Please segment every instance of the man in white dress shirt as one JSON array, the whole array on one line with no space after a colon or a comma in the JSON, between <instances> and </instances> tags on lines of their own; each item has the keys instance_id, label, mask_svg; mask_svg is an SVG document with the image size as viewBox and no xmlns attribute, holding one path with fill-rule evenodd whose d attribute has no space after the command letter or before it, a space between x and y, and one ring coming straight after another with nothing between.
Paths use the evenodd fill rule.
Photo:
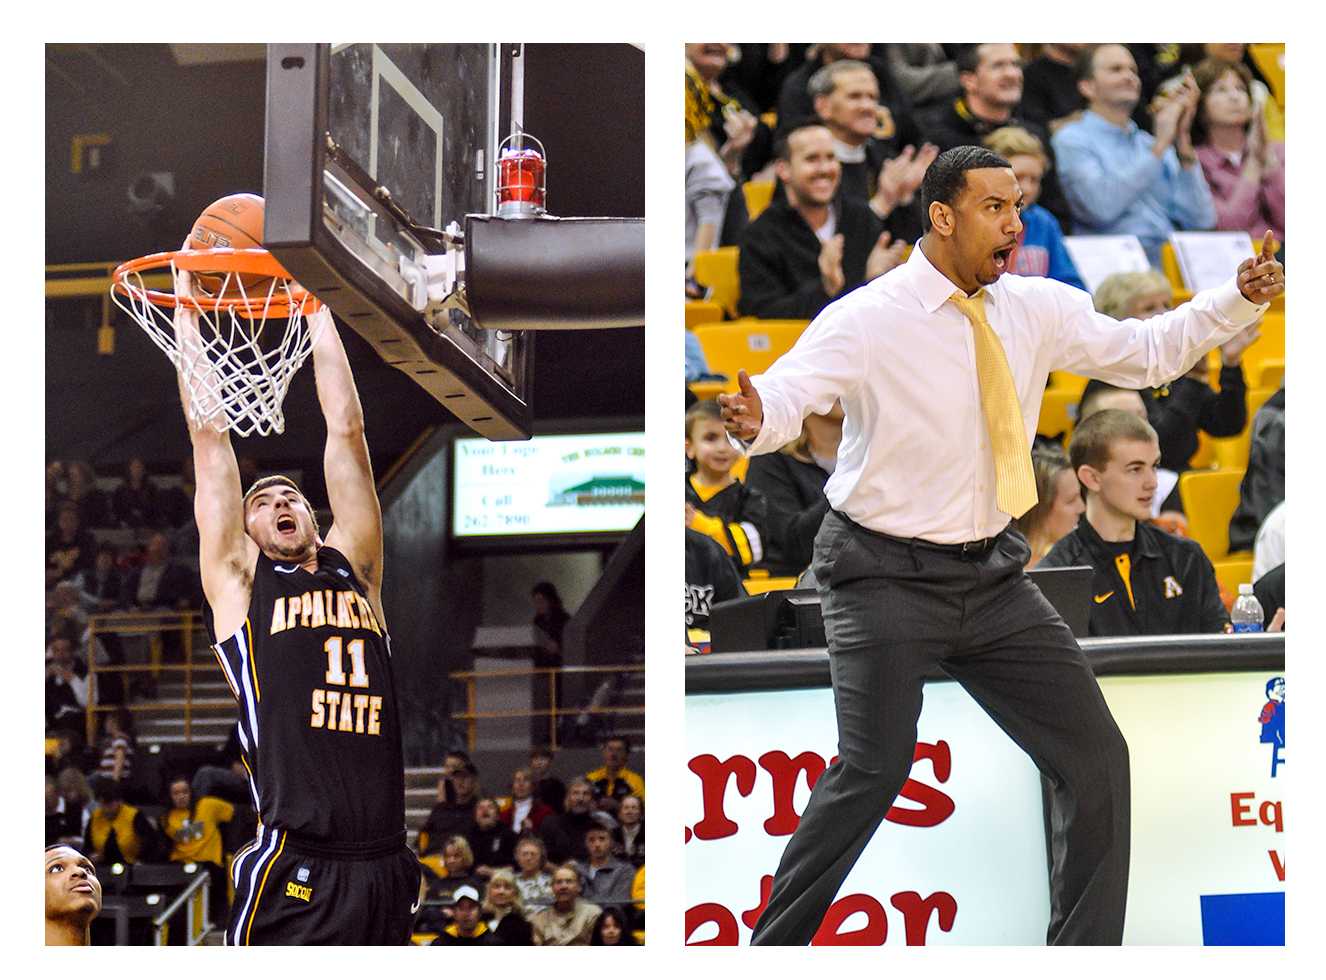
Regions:
<instances>
[{"instance_id":1,"label":"man in white dress shirt","mask_svg":"<svg viewBox=\"0 0 1326 980\"><path fill-rule=\"evenodd\" d=\"M1049 371L1066 370L1137 389L1180 378L1200 356L1248 326L1285 287L1269 233L1260 258L1242 262L1235 279L1151 320L1117 320L1094 312L1089 294L1050 279L1004 275L1020 229L1021 193L1009 163L985 149L964 145L943 153L928 170L921 190L927 231L905 264L825 308L790 351L761 376L739 375L740 393L721 397L728 428L756 454L775 450L796 437L807 413L825 413L840 398L846 413L836 469L824 489L831 506L816 540L812 567L819 583L839 731L839 758L819 780L779 865L769 902L751 937L754 945L805 945L910 773L925 675L937 666L957 680L1034 761L1052 786L1049 944L1119 944L1122 938L1128 873L1129 823L1128 751L1086 660L1066 625L1023 571L1029 546L1009 521L1036 502L1028 453Z\"/></svg>"}]
</instances>

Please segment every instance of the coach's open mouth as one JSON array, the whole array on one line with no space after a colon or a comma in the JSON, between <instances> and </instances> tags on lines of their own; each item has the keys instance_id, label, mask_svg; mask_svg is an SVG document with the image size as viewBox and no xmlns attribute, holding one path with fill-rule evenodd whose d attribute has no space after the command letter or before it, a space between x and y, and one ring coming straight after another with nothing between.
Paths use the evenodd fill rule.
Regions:
<instances>
[{"instance_id":1,"label":"coach's open mouth","mask_svg":"<svg viewBox=\"0 0 1326 980\"><path fill-rule=\"evenodd\" d=\"M996 268L999 272L1006 271L1012 252L1017 244L1014 242L994 251L993 254L993 261Z\"/></svg>"}]
</instances>

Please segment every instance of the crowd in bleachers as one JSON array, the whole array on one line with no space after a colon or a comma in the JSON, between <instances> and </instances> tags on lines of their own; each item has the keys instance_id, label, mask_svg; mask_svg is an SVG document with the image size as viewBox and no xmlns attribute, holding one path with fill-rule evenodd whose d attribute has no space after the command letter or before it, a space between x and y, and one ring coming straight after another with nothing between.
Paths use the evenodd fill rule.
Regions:
<instances>
[{"instance_id":1,"label":"crowd in bleachers","mask_svg":"<svg viewBox=\"0 0 1326 980\"><path fill-rule=\"evenodd\" d=\"M1025 196L1021 236L1008 264L1010 274L1047 276L1086 289L1065 241L1104 234L1135 236L1153 271L1114 274L1093 285L1096 310L1118 318L1151 316L1191 297L1168 239L1176 231L1234 231L1284 242L1284 45L1202 44L691 44L686 46L687 626L698 645L714 601L791 584L806 570L841 432L841 411L807 418L800 438L778 452L746 460L720 435L716 394L736 390L739 368L756 375L792 346L806 326L827 304L903 262L923 231L918 192L925 169L940 151L980 143L1009 161ZM1019 521L1037 565L1063 540L1129 519L1165 535L1146 553L1182 550L1193 587L1175 604L1205 610L1179 623L1150 617L1133 596L1118 617L1093 616L1092 633L1199 632L1225 628L1238 585L1256 579L1268 625L1283 606L1284 311L1280 300L1253 326L1201 360L1188 374L1155 389L1123 391L1059 371L1049 377L1033 454L1041 503ZM1101 410L1123 411L1146 429L1112 416L1097 444L1154 440L1159 454L1147 509L1129 517L1074 463L1092 438L1088 429L1075 449L1076 429ZM1094 447L1092 473L1115 465ZM731 568L717 572L715 545ZM1257 534L1274 510L1273 533Z\"/></svg>"}]
</instances>

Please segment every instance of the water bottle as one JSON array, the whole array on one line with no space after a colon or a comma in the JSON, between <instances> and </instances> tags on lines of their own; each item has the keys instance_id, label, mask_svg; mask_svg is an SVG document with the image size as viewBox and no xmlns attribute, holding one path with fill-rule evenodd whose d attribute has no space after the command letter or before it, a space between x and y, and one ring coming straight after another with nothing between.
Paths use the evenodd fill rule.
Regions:
<instances>
[{"instance_id":1,"label":"water bottle","mask_svg":"<svg viewBox=\"0 0 1326 980\"><path fill-rule=\"evenodd\" d=\"M1264 611L1256 597L1251 583L1244 583L1239 585L1239 596L1232 608L1231 617L1234 633L1263 632Z\"/></svg>"}]
</instances>

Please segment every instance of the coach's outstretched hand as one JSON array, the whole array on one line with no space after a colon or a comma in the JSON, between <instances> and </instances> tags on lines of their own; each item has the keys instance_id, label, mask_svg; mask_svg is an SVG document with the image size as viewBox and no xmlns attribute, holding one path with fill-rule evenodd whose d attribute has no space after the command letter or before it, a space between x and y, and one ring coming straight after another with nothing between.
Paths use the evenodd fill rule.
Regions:
<instances>
[{"instance_id":1,"label":"coach's outstretched hand","mask_svg":"<svg viewBox=\"0 0 1326 980\"><path fill-rule=\"evenodd\" d=\"M1273 257L1279 246L1269 229L1265 234L1260 255L1243 261L1238 268L1236 283L1242 295L1250 302L1257 304L1267 303L1285 292L1284 267Z\"/></svg>"},{"instance_id":2,"label":"coach's outstretched hand","mask_svg":"<svg viewBox=\"0 0 1326 980\"><path fill-rule=\"evenodd\" d=\"M739 439L748 441L757 437L762 425L762 404L759 394L751 383L748 373L743 369L738 372L739 393L729 394L725 393L718 396L721 412L727 431Z\"/></svg>"}]
</instances>

